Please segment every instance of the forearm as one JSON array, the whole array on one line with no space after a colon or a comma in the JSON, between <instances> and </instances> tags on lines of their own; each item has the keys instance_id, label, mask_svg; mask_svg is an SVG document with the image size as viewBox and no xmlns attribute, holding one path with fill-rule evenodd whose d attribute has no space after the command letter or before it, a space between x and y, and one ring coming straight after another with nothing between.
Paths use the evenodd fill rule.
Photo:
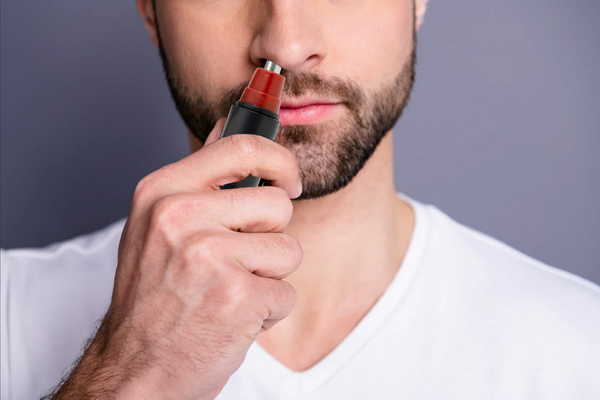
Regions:
<instances>
[{"instance_id":1,"label":"forearm","mask_svg":"<svg viewBox=\"0 0 600 400\"><path fill-rule=\"evenodd\" d=\"M134 383L136 381L135 370L131 368L135 361L132 352L136 347L124 345L121 349L108 348L108 327L111 316L110 310L105 317L95 336L89 341L83 354L74 364L74 368L52 392L42 398L42 400L93 399L118 399L153 398L145 393L141 393Z\"/></svg>"},{"instance_id":2,"label":"forearm","mask_svg":"<svg viewBox=\"0 0 600 400\"><path fill-rule=\"evenodd\" d=\"M52 392L42 398L42 400L91 399L114 399L120 385L122 378L116 370L111 371L109 367L102 365L104 364L100 358L102 356L98 344L95 339L91 343L82 356L76 363L72 370Z\"/></svg>"}]
</instances>

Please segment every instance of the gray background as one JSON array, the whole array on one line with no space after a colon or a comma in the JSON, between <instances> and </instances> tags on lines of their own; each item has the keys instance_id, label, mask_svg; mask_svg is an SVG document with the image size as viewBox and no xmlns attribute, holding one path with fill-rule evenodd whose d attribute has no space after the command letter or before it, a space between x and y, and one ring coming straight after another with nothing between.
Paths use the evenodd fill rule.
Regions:
<instances>
[{"instance_id":1,"label":"gray background","mask_svg":"<svg viewBox=\"0 0 600 400\"><path fill-rule=\"evenodd\" d=\"M489 2L478 0L432 0L419 39L417 81L410 105L395 131L397 189L416 199L434 204L459 221L487 233L540 260L600 283L600 90L600 3L596 0L508 0ZM156 49L150 44L132 0L74 1L1 1L1 245L5 248L43 245L100 228L127 214L135 182L148 173L187 154L186 132L169 97Z\"/></svg>"}]
</instances>

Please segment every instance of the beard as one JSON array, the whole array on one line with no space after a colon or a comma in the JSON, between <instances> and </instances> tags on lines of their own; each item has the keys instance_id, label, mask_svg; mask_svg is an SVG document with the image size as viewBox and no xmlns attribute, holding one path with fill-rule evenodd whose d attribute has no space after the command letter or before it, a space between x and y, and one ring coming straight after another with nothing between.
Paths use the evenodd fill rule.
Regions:
<instances>
[{"instance_id":1,"label":"beard","mask_svg":"<svg viewBox=\"0 0 600 400\"><path fill-rule=\"evenodd\" d=\"M412 47L409 57L398 74L390 81L386 82L377 90L365 90L352 80L326 76L316 72L291 72L283 70L282 75L286 78L283 90L283 97L298 98L306 94L339 99L346 110L346 115L315 125L281 126L274 141L290 150L297 158L303 189L301 196L293 200L315 199L334 193L348 185L373 154L381 141L394 126L408 102L415 78L416 50L416 33L413 25L412 38ZM227 116L231 106L239 100L248 83L243 83L224 92L216 102L210 102L201 91L195 91L179 78L169 62L164 49L157 23L160 55L170 92L178 111L191 133L203 144L219 118Z\"/></svg>"}]
</instances>

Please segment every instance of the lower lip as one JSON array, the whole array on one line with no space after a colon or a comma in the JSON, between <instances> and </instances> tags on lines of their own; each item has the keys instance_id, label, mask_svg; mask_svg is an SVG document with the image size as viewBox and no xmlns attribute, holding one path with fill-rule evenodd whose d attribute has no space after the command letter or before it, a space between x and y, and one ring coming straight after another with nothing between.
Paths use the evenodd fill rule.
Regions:
<instances>
[{"instance_id":1,"label":"lower lip","mask_svg":"<svg viewBox=\"0 0 600 400\"><path fill-rule=\"evenodd\" d=\"M337 103L335 104L317 104L296 108L281 108L279 112L279 120L282 126L293 125L307 125L319 123L327 119L336 109L341 104Z\"/></svg>"}]
</instances>

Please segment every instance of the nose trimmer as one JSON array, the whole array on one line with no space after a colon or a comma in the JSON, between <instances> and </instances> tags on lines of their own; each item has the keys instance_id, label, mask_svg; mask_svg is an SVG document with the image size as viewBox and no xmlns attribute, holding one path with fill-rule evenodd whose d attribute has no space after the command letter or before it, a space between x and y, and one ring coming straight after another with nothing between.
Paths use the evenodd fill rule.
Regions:
<instances>
[{"instance_id":1,"label":"nose trimmer","mask_svg":"<svg viewBox=\"0 0 600 400\"><path fill-rule=\"evenodd\" d=\"M263 68L257 68L249 84L244 91L240 99L236 104L232 105L220 137L223 138L235 134L252 134L262 136L274 141L280 125L278 113L281 105L281 97L285 79L280 73L281 67L268 60ZM223 185L221 189L264 186L265 181L260 178L251 175L239 181Z\"/></svg>"}]
</instances>

